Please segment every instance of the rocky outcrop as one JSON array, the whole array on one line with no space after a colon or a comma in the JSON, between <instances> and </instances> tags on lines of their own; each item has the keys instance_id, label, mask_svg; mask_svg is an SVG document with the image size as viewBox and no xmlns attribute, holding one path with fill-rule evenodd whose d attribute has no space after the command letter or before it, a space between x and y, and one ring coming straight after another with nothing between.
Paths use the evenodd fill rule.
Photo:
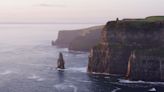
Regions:
<instances>
[{"instance_id":1,"label":"rocky outcrop","mask_svg":"<svg viewBox=\"0 0 164 92\"><path fill-rule=\"evenodd\" d=\"M136 20L125 20L117 21L119 20L115 21L110 21L106 24L101 33L101 40L100 44L92 48L90 52L89 59L88 68L88 72L93 73L93 72L100 73L116 74L119 75L126 76L130 79L135 80L148 80L152 81L157 80L163 80L164 74L164 65L163 67L164 60L163 62L164 54L164 42L164 21L156 21ZM151 76L156 75L153 77Z\"/></svg>"},{"instance_id":2,"label":"rocky outcrop","mask_svg":"<svg viewBox=\"0 0 164 92\"><path fill-rule=\"evenodd\" d=\"M64 67L65 63L63 58L63 54L61 53L59 53L59 57L57 63L57 68L61 69L65 69L65 65Z\"/></svg>"},{"instance_id":3,"label":"rocky outcrop","mask_svg":"<svg viewBox=\"0 0 164 92\"><path fill-rule=\"evenodd\" d=\"M99 43L101 31L103 27L104 26L95 26L93 27L88 28L84 29L76 30L71 30L59 31L58 37L54 44L55 45L59 46L60 47L64 47L70 49L68 50L83 51L89 51L89 49L95 45L97 45Z\"/></svg>"}]
</instances>

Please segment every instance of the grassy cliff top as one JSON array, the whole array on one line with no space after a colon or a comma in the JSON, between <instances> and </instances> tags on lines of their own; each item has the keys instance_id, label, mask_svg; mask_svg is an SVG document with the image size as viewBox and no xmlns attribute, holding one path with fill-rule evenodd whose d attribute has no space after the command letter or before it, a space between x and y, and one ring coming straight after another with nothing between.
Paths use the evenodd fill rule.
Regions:
<instances>
[{"instance_id":1,"label":"grassy cliff top","mask_svg":"<svg viewBox=\"0 0 164 92\"><path fill-rule=\"evenodd\" d=\"M148 16L150 17L146 17L145 20L150 21L164 21L164 16Z\"/></svg>"},{"instance_id":2,"label":"grassy cliff top","mask_svg":"<svg viewBox=\"0 0 164 92\"><path fill-rule=\"evenodd\" d=\"M140 31L138 30L153 31L151 30L155 31L161 29L159 28L164 28L164 23L163 19L164 21L164 16L150 16L152 17L148 17L144 19L126 19L114 21L110 21L106 24L105 29L108 30L119 30L117 31L122 30L136 30Z\"/></svg>"},{"instance_id":3,"label":"grassy cliff top","mask_svg":"<svg viewBox=\"0 0 164 92\"><path fill-rule=\"evenodd\" d=\"M141 31L139 30L150 31L155 31L159 30L159 29L164 27L164 22L160 23L161 22L155 22L141 21L120 21L118 22L114 21L112 22L108 22L106 26L107 30L111 30L109 29L114 30L119 30L117 31L122 30L128 30L126 31L130 30L133 31L134 30Z\"/></svg>"},{"instance_id":4,"label":"grassy cliff top","mask_svg":"<svg viewBox=\"0 0 164 92\"><path fill-rule=\"evenodd\" d=\"M148 16L150 17L142 18L134 18L136 19L130 18L126 18L121 21L147 21L151 22L164 21L164 16Z\"/></svg>"}]
</instances>

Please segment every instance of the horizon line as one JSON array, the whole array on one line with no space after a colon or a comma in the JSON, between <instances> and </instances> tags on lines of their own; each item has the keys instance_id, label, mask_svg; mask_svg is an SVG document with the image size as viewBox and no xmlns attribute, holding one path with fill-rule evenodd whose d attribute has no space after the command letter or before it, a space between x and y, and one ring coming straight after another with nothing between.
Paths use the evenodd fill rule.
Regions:
<instances>
[{"instance_id":1,"label":"horizon line","mask_svg":"<svg viewBox=\"0 0 164 92\"><path fill-rule=\"evenodd\" d=\"M91 22L86 23L82 22L72 22L74 23L65 22L61 23L63 22L0 22L0 24L105 24L103 23L97 23L93 22L95 23Z\"/></svg>"}]
</instances>

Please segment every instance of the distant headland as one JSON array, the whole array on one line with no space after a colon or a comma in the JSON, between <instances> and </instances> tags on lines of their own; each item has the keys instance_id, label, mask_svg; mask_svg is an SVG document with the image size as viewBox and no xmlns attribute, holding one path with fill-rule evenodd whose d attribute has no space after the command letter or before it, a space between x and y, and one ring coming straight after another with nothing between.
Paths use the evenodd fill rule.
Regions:
<instances>
[{"instance_id":1,"label":"distant headland","mask_svg":"<svg viewBox=\"0 0 164 92\"><path fill-rule=\"evenodd\" d=\"M100 41L101 30L102 30L104 26L102 25L98 26L96 26L83 29L73 30L67 30L59 31L57 40L56 41L52 41L52 45L58 46L59 47L68 48L69 50L80 51L89 51L93 46L97 45Z\"/></svg>"}]
</instances>

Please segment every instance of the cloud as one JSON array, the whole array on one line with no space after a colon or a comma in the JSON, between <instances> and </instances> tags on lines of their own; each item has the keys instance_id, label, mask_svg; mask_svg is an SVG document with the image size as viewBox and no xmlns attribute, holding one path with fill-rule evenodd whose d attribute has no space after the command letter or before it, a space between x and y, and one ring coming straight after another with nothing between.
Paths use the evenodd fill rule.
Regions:
<instances>
[{"instance_id":1,"label":"cloud","mask_svg":"<svg viewBox=\"0 0 164 92\"><path fill-rule=\"evenodd\" d=\"M66 7L66 5L58 4L49 4L43 3L36 6L47 7Z\"/></svg>"}]
</instances>

